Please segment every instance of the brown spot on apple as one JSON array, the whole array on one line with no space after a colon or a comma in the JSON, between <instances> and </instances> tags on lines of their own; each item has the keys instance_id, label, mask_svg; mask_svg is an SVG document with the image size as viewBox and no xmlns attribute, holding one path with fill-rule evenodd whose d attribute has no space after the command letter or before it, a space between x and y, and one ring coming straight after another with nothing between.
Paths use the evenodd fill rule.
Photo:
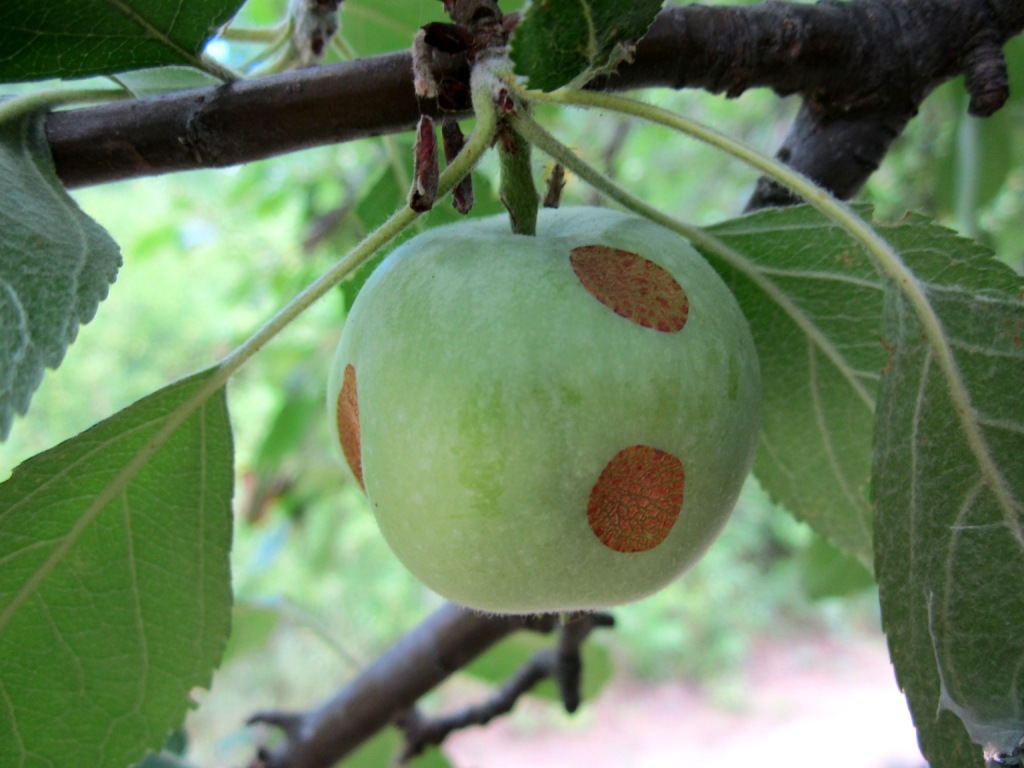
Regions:
<instances>
[{"instance_id":1,"label":"brown spot on apple","mask_svg":"<svg viewBox=\"0 0 1024 768\"><path fill-rule=\"evenodd\" d=\"M338 396L336 413L338 430L343 453L353 473L360 484L365 489L361 461L361 442L356 374L353 364L347 364L343 376L343 384Z\"/></svg>"},{"instance_id":2,"label":"brown spot on apple","mask_svg":"<svg viewBox=\"0 0 1024 768\"><path fill-rule=\"evenodd\" d=\"M649 446L635 445L620 451L606 465L590 493L587 510L588 523L602 544L617 552L634 553L652 549L664 541L673 526L682 508L685 477L682 462L672 454Z\"/></svg>"},{"instance_id":3,"label":"brown spot on apple","mask_svg":"<svg viewBox=\"0 0 1024 768\"><path fill-rule=\"evenodd\" d=\"M570 263L583 288L604 305L622 317L644 327L668 333L680 332L688 320L689 308L688 297L683 288L666 269L639 254L605 245L586 245L570 249Z\"/></svg>"}]
</instances>

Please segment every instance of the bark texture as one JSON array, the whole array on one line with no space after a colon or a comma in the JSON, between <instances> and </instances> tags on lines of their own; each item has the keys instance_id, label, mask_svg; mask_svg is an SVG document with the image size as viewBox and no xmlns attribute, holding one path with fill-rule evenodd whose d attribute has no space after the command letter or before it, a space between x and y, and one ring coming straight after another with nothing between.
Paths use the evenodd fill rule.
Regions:
<instances>
[{"instance_id":1,"label":"bark texture","mask_svg":"<svg viewBox=\"0 0 1024 768\"><path fill-rule=\"evenodd\" d=\"M555 629L557 618L549 615L538 617L488 617L448 603L432 615L371 664L335 696L318 707L301 713L266 712L254 715L250 723L266 723L281 728L287 738L278 748L260 751L249 768L328 768L412 707L417 700L484 651L513 632L524 629L546 632Z\"/></svg>"}]
</instances>

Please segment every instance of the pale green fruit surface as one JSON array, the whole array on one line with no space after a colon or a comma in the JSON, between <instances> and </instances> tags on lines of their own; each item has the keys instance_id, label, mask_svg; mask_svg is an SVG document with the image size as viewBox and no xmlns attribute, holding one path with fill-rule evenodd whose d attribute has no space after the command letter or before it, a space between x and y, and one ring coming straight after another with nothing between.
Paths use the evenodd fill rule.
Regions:
<instances>
[{"instance_id":1,"label":"pale green fruit surface","mask_svg":"<svg viewBox=\"0 0 1024 768\"><path fill-rule=\"evenodd\" d=\"M509 234L507 216L433 229L396 249L367 281L350 312L333 367L327 398L347 459L364 487L382 533L400 560L427 586L452 601L488 612L517 613L599 608L638 599L661 588L697 560L724 526L752 462L759 428L760 385L758 363L748 325L730 291L703 258L681 237L642 219L604 209L578 208L542 212L536 237ZM594 256L590 267L572 262L580 253ZM668 329L654 327L666 317Z\"/></svg>"}]
</instances>

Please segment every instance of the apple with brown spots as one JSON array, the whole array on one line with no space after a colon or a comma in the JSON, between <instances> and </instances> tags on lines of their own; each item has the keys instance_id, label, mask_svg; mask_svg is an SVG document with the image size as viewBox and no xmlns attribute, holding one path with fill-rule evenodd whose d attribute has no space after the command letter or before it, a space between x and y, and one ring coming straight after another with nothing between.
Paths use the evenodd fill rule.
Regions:
<instances>
[{"instance_id":1,"label":"apple with brown spots","mask_svg":"<svg viewBox=\"0 0 1024 768\"><path fill-rule=\"evenodd\" d=\"M634 600L658 590L698 560L725 524L752 461L759 428L760 389L758 361L747 323L728 287L685 239L646 220L604 209L578 208L542 212L535 237L510 234L506 216L431 230L396 249L368 280L351 310L337 354L327 395L343 453L365 491L384 536L401 561L431 589L458 603L492 613L523 613L599 608Z\"/></svg>"}]
</instances>

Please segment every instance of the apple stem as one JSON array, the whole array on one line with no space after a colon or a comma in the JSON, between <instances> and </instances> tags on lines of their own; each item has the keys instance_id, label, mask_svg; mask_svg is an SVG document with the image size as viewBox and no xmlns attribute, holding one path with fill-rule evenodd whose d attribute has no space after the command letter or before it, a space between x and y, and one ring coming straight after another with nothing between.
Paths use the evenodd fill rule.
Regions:
<instances>
[{"instance_id":1,"label":"apple stem","mask_svg":"<svg viewBox=\"0 0 1024 768\"><path fill-rule=\"evenodd\" d=\"M500 161L500 173L499 196L509 215L513 232L526 235L535 235L540 198L534 181L531 160L531 144L513 129L510 120L516 115L525 111L527 107L513 98L507 89L500 87L497 94L497 107L504 115L499 124L497 135L497 145Z\"/></svg>"},{"instance_id":2,"label":"apple stem","mask_svg":"<svg viewBox=\"0 0 1024 768\"><path fill-rule=\"evenodd\" d=\"M510 216L513 232L526 235L535 235L539 204L539 197L533 179L532 172L530 144L507 125L498 130L498 146L500 162L500 176L499 195Z\"/></svg>"}]
</instances>

